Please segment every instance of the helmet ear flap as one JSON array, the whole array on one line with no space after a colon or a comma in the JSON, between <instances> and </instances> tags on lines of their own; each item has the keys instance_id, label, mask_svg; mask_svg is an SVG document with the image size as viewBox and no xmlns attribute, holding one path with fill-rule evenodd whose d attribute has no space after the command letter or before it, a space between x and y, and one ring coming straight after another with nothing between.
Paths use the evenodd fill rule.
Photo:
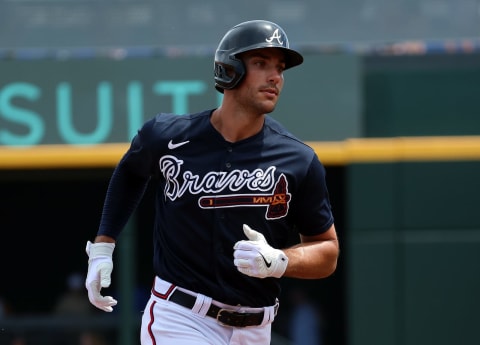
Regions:
<instances>
[{"instance_id":1,"label":"helmet ear flap","mask_svg":"<svg viewBox=\"0 0 480 345\"><path fill-rule=\"evenodd\" d=\"M214 67L214 74L216 83L215 87L219 92L223 93L223 91L226 85L228 85L230 78L224 65L221 64L217 62L215 62Z\"/></svg>"},{"instance_id":2,"label":"helmet ear flap","mask_svg":"<svg viewBox=\"0 0 480 345\"><path fill-rule=\"evenodd\" d=\"M215 68L214 72L216 77L224 79L227 77L226 69L225 68L222 64L219 63L215 63L214 69Z\"/></svg>"},{"instance_id":3,"label":"helmet ear flap","mask_svg":"<svg viewBox=\"0 0 480 345\"><path fill-rule=\"evenodd\" d=\"M240 81L245 75L245 68L243 62L240 60L235 58L230 60L231 64L227 64L216 61L214 65L215 84L216 90L222 93L224 89L232 89L237 86Z\"/></svg>"}]
</instances>

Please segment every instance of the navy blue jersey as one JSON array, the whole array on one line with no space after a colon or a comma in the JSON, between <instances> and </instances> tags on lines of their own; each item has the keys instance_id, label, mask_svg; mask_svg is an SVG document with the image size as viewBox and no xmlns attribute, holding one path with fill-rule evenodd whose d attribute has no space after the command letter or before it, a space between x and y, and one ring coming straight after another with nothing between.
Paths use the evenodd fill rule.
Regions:
<instances>
[{"instance_id":1,"label":"navy blue jersey","mask_svg":"<svg viewBox=\"0 0 480 345\"><path fill-rule=\"evenodd\" d=\"M256 135L234 143L227 142L209 121L213 109L199 113L187 115L160 114L145 123L133 140L130 147L114 171L107 194L98 235L108 235L116 239L128 218L140 201L149 181L155 179L158 186L156 197L156 216L154 228L154 270L156 275L179 286L204 294L224 303L235 305L240 304L253 307L273 305L280 292L278 278L259 279L239 273L233 263L233 246L237 241L247 239L242 230L242 224L248 224L251 228L263 233L270 245L275 248L284 249L293 231L306 235L316 235L328 230L334 222L325 181L325 170L313 150L284 129L278 122L267 116L262 130Z\"/></svg>"}]
</instances>

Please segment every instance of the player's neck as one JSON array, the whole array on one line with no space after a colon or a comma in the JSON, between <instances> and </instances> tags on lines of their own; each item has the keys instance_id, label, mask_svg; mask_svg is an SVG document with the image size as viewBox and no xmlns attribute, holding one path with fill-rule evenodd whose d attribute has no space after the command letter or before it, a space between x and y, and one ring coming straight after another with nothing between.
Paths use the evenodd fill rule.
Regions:
<instances>
[{"instance_id":1,"label":"player's neck","mask_svg":"<svg viewBox=\"0 0 480 345\"><path fill-rule=\"evenodd\" d=\"M253 115L245 112L231 109L230 110L223 106L221 106L213 112L210 120L213 126L223 137L227 142L236 142L252 136L258 133L262 129L264 122L264 116Z\"/></svg>"}]
</instances>

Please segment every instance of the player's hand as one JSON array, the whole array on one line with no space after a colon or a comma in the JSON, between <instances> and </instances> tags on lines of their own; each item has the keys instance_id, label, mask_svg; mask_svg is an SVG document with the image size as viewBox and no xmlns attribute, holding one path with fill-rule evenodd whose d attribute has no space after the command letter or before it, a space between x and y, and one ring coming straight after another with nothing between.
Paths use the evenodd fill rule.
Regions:
<instances>
[{"instance_id":1,"label":"player's hand","mask_svg":"<svg viewBox=\"0 0 480 345\"><path fill-rule=\"evenodd\" d=\"M248 225L244 224L243 229L245 234L249 240L242 240L237 242L234 246L234 264L240 272L246 275L259 278L272 277L280 278L284 273L288 264L288 258L283 251L271 247L267 242L264 235L250 228Z\"/></svg>"},{"instance_id":2,"label":"player's hand","mask_svg":"<svg viewBox=\"0 0 480 345\"><path fill-rule=\"evenodd\" d=\"M88 291L88 298L93 305L102 310L108 312L112 312L114 307L118 302L110 296L102 296L100 293L101 288L109 287L111 283L111 275L113 268L113 264L112 257L115 246L113 243L92 243L88 240L86 248L86 252L89 257L88 271L85 285Z\"/></svg>"}]
</instances>

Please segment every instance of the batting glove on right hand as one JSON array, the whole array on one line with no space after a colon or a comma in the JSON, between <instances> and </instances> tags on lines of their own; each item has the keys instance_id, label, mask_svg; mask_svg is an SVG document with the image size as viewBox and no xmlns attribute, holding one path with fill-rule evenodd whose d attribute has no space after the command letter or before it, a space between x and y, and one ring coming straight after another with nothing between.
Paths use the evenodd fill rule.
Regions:
<instances>
[{"instance_id":1,"label":"batting glove on right hand","mask_svg":"<svg viewBox=\"0 0 480 345\"><path fill-rule=\"evenodd\" d=\"M249 276L260 278L270 277L268 276L279 278L284 274L288 264L288 258L282 250L272 248L267 242L264 235L250 228L248 225L244 224L243 229L245 234L249 240L238 241L234 246L234 264L240 272Z\"/></svg>"},{"instance_id":2,"label":"batting glove on right hand","mask_svg":"<svg viewBox=\"0 0 480 345\"><path fill-rule=\"evenodd\" d=\"M96 307L107 312L112 312L114 307L118 302L110 296L102 296L100 293L101 288L109 287L111 283L111 273L113 269L113 264L112 257L115 246L113 243L92 243L88 240L86 248L86 252L89 257L88 271L85 285L88 291L88 296L91 303Z\"/></svg>"}]
</instances>

